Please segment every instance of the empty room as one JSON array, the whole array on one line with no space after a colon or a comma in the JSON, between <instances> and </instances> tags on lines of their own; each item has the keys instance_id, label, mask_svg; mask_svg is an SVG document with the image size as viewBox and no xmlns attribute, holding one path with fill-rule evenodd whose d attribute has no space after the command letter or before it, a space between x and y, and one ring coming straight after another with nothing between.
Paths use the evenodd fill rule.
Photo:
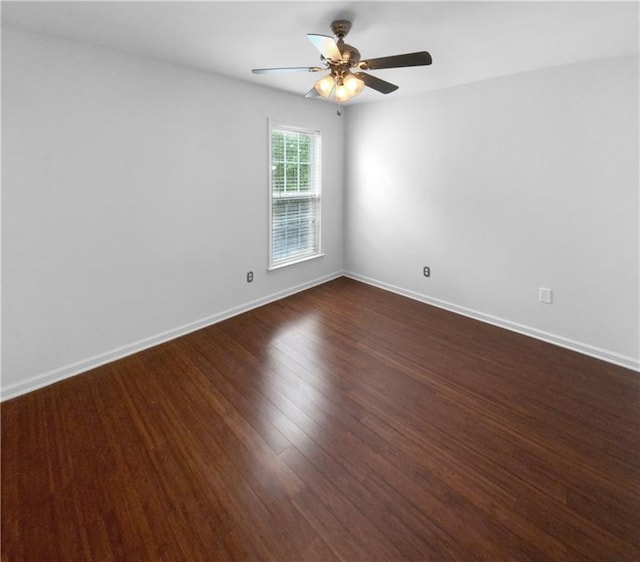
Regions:
<instances>
[{"instance_id":1,"label":"empty room","mask_svg":"<svg viewBox=\"0 0 640 562\"><path fill-rule=\"evenodd\" d=\"M640 387L639 6L638 2L152 2L2 2L1 231L1 561L173 561L640 561Z\"/></svg>"}]
</instances>

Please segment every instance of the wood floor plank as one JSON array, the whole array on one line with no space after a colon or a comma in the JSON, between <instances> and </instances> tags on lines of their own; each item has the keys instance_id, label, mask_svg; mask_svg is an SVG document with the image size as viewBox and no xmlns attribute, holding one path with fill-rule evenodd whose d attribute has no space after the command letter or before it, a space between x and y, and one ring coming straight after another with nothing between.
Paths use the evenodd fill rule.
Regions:
<instances>
[{"instance_id":1,"label":"wood floor plank","mask_svg":"<svg viewBox=\"0 0 640 562\"><path fill-rule=\"evenodd\" d=\"M2 561L132 560L239 561L501 560L640 561L640 377L637 373L347 279L340 278L70 379L1 404Z\"/></svg>"}]
</instances>

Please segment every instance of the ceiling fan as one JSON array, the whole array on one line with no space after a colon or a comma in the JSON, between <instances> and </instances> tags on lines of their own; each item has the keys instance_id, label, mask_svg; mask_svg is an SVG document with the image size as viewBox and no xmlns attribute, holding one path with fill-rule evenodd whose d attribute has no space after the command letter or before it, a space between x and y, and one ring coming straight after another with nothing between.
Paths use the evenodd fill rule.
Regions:
<instances>
[{"instance_id":1,"label":"ceiling fan","mask_svg":"<svg viewBox=\"0 0 640 562\"><path fill-rule=\"evenodd\" d=\"M301 67L267 68L253 69L254 74L297 71L316 72L329 71L327 75L317 81L304 97L321 97L342 103L356 96L367 86L384 94L388 94L398 89L398 86L361 71L416 66L430 65L432 61L430 54L424 51L365 60L361 60L360 52L354 47L345 43L344 38L350 30L352 23L346 20L335 20L330 27L336 39L328 35L306 34L310 41L321 52L321 61L323 66Z\"/></svg>"}]
</instances>

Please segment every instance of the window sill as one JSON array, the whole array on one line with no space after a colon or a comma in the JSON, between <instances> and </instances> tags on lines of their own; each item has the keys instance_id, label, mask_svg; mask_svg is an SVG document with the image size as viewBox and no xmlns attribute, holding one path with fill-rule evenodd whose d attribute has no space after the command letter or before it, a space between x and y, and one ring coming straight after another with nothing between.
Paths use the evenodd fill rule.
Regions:
<instances>
[{"instance_id":1,"label":"window sill","mask_svg":"<svg viewBox=\"0 0 640 562\"><path fill-rule=\"evenodd\" d=\"M323 257L326 254L322 253L319 253L304 257L293 261L288 261L285 263L274 265L268 266L268 271L272 271L293 265L299 264L308 261Z\"/></svg>"}]
</instances>

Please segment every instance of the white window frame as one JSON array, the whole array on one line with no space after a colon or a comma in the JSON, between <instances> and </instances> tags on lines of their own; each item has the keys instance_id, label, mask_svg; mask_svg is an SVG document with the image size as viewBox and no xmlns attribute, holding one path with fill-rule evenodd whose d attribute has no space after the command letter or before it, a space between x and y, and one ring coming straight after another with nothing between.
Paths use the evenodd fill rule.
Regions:
<instances>
[{"instance_id":1,"label":"white window frame","mask_svg":"<svg viewBox=\"0 0 640 562\"><path fill-rule=\"evenodd\" d=\"M322 208L322 183L321 179L322 155L321 134L319 130L280 124L269 120L268 125L268 166L269 188L269 231L268 235L269 245L269 251L268 270L271 271L324 256L322 252L321 212ZM284 261L280 260L274 263L273 257L273 211L274 199L273 172L272 164L273 160L272 134L275 130L280 131L307 134L314 137L314 149L316 153L314 160L316 168L312 174L316 179L315 191L309 195L308 199L317 198L317 203L316 224L315 224L317 247L313 253L293 257Z\"/></svg>"}]
</instances>

